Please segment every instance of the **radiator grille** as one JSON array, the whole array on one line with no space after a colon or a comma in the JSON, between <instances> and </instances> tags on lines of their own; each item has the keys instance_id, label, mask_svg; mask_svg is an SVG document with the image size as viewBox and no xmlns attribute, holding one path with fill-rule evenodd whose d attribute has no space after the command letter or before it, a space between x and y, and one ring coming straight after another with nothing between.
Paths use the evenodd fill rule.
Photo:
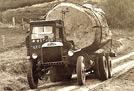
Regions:
<instances>
[{"instance_id":1,"label":"radiator grille","mask_svg":"<svg viewBox=\"0 0 134 91\"><path fill-rule=\"evenodd\" d=\"M51 62L62 61L62 47L44 47L42 51L43 53L43 61L46 62Z\"/></svg>"}]
</instances>

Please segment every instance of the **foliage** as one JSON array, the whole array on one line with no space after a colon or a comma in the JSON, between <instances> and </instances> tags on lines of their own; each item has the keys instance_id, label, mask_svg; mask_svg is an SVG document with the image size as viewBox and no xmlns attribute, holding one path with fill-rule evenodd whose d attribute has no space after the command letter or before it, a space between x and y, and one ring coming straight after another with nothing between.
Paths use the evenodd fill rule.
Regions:
<instances>
[{"instance_id":1,"label":"foliage","mask_svg":"<svg viewBox=\"0 0 134 91\"><path fill-rule=\"evenodd\" d=\"M102 4L103 8L104 12L105 11L107 19L108 19L109 26L113 28L134 28L134 17L133 19L134 15L134 8L133 10L134 6L134 1L132 0L107 0L106 2Z\"/></svg>"}]
</instances>

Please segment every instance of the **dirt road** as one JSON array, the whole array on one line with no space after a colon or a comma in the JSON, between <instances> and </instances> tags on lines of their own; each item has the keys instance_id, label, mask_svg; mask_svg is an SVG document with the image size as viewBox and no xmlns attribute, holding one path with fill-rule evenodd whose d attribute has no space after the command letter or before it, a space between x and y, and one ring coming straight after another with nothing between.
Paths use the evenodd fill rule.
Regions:
<instances>
[{"instance_id":1,"label":"dirt road","mask_svg":"<svg viewBox=\"0 0 134 91\"><path fill-rule=\"evenodd\" d=\"M120 90L127 90L132 91L132 88L134 84L134 80L133 76L134 72L134 69L133 69L123 75L122 75L116 78L114 78L111 80L110 80L103 82L95 78L94 79L94 75L89 75L87 76L86 85L82 86L80 86L77 84L77 80L75 74L71 81L61 82L56 83L52 83L48 81L47 80L47 84L45 81L41 82L38 89L34 90L35 91L40 91L38 90L45 91L56 91L54 90L61 91L81 91L86 91L90 90L90 88L94 91L98 90L103 91L116 91L116 88L120 88ZM26 61L27 63L26 56L26 49L27 48L23 47L19 49L14 49L10 51L4 52L0 54L1 60L0 59L1 65L0 64L1 69L1 73L0 76L2 79L0 82L0 89L3 90L30 90L27 83L26 76ZM97 86L96 84L100 85L96 88L93 88ZM127 61L125 60L124 60L125 62ZM123 63L122 61L121 65ZM8 53L8 57L7 55ZM6 55L6 59L5 57ZM19 59L18 57L19 55ZM13 56L14 55L16 56ZM130 59L131 61L131 58ZM131 88L128 88L129 87Z\"/></svg>"},{"instance_id":2,"label":"dirt road","mask_svg":"<svg viewBox=\"0 0 134 91\"><path fill-rule=\"evenodd\" d=\"M126 73L124 74L123 74L120 76L112 80L107 82L100 86L94 89L93 91L133 91L134 87L134 76L133 78L134 72L134 68L130 70Z\"/></svg>"}]
</instances>

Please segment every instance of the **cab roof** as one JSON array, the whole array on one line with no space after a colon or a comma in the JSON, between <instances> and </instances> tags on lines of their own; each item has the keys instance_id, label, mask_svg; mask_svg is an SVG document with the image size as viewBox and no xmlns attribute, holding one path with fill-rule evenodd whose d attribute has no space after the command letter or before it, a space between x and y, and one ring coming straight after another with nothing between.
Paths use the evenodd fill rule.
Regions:
<instances>
[{"instance_id":1,"label":"cab roof","mask_svg":"<svg viewBox=\"0 0 134 91\"><path fill-rule=\"evenodd\" d=\"M35 21L31 21L30 24L33 25L37 25L41 24L46 25L54 25L52 24L56 25L54 24L58 25L61 24L59 25L63 25L64 24L62 20L37 20Z\"/></svg>"}]
</instances>

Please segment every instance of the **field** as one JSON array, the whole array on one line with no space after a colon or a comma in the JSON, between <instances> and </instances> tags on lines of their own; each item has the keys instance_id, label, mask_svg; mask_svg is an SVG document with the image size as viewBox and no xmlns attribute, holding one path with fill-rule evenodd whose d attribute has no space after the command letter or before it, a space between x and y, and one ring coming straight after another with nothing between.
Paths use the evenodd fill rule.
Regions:
<instances>
[{"instance_id":1,"label":"field","mask_svg":"<svg viewBox=\"0 0 134 91\"><path fill-rule=\"evenodd\" d=\"M20 3L24 6L17 4L15 4L19 6L15 8L14 9L10 8L5 11L0 12L0 22L7 23L12 23L12 17L15 17L16 23L22 23L22 19L24 19L24 21L28 23L30 20L34 20L39 18L40 16L44 16L48 11L49 10L56 4L63 2L67 2L76 3L83 5L83 4L88 3L94 5L95 7L99 7L103 9L106 14L106 15L110 28L118 28L122 29L127 28L134 28L133 26L134 22L133 23L134 19L133 20L134 12L133 10L134 6L134 1L132 0L102 0L84 0L85 1L81 0L49 0L45 1L40 4L37 4L41 0L35 1L37 0L33 0L33 3L37 3L34 6L31 2L31 6L27 5L24 3L23 2L28 2L29 4L30 0L26 1L27 0L23 0L22 2L20 0L19 3ZM6 6L2 6L0 9L5 8L11 5L4 5ZM15 0L9 0L12 1L17 1ZM53 2L48 2L48 1L52 1ZM16 5L12 5L14 7ZM17 3L18 3L18 1L16 2ZM3 1L4 3L4 0ZM46 3L47 2L49 3Z\"/></svg>"},{"instance_id":2,"label":"field","mask_svg":"<svg viewBox=\"0 0 134 91\"><path fill-rule=\"evenodd\" d=\"M1 12L0 22L12 24L12 17L15 17L15 20L17 24L21 24L22 23L22 19L27 23L29 23L30 20L34 20L39 19L40 16L44 16L55 4L58 4L62 2L69 2L76 3L80 4L89 3L96 5L97 4L96 2L92 2L87 0L88 1L84 2L81 0L76 1L72 0L53 0L52 2L39 4L34 5L30 6L23 7L21 8L11 9Z\"/></svg>"},{"instance_id":3,"label":"field","mask_svg":"<svg viewBox=\"0 0 134 91\"><path fill-rule=\"evenodd\" d=\"M0 11L5 11L5 10L17 8L26 6L30 6L34 4L37 4L47 2L54 1L52 0L0 0Z\"/></svg>"},{"instance_id":4,"label":"field","mask_svg":"<svg viewBox=\"0 0 134 91\"><path fill-rule=\"evenodd\" d=\"M12 17L15 17L15 20L17 24L21 24L22 22L22 18L24 21L25 22L29 23L30 19L33 20L37 19L41 16L44 16L47 12L47 11L51 9L52 6L53 8L53 5L59 3L58 1L56 1L49 3L39 4L31 6L29 6L22 8L13 9L5 11L1 13L1 17L0 21L4 23L7 23L12 24Z\"/></svg>"},{"instance_id":5,"label":"field","mask_svg":"<svg viewBox=\"0 0 134 91\"><path fill-rule=\"evenodd\" d=\"M24 31L23 32L22 27L9 27L11 28L7 27L1 27L0 30L0 45L1 43L0 48L1 53L2 51L6 51L6 50L18 47L20 47L24 46L25 43L26 31Z\"/></svg>"}]
</instances>

